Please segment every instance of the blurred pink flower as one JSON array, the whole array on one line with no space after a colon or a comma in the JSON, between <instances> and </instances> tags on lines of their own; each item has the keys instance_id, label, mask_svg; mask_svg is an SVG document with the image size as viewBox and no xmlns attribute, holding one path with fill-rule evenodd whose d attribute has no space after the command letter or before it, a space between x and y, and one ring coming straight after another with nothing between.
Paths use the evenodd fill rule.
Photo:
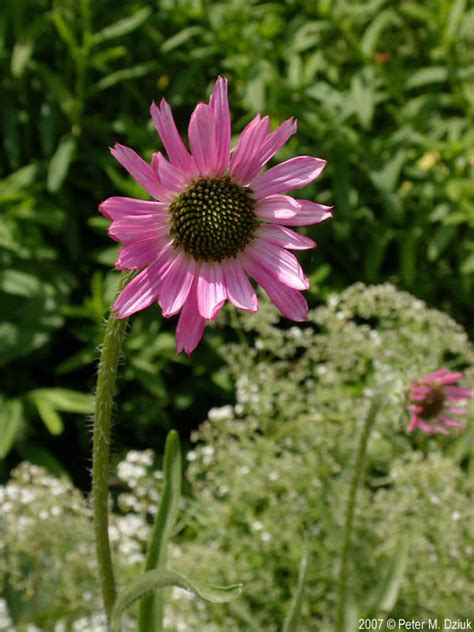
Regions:
<instances>
[{"instance_id":1,"label":"blurred pink flower","mask_svg":"<svg viewBox=\"0 0 474 632\"><path fill-rule=\"evenodd\" d=\"M474 392L457 384L464 375L460 372L451 372L446 368L441 368L434 372L419 378L412 383L409 397L410 403L409 410L412 414L409 426L408 432L412 432L417 426L420 430L431 434L436 432L448 435L450 428L461 428L465 427L453 416L463 416L467 414L464 408L460 406L464 401L474 397Z\"/></svg>"},{"instance_id":2,"label":"blurred pink flower","mask_svg":"<svg viewBox=\"0 0 474 632\"><path fill-rule=\"evenodd\" d=\"M111 151L116 159L156 201L147 201L124 197L110 197L100 205L100 211L110 220L109 235L123 244L115 267L122 270L143 269L122 291L112 307L121 319L158 302L165 318L181 313L177 327L177 351L192 352L199 342L207 322L216 318L228 298L238 309L250 312L258 311L257 297L247 275L259 283L284 316L297 321L306 320L308 306L300 291L309 289L309 283L295 256L287 250L311 249L316 246L314 241L287 228L319 223L331 217L331 207L284 195L288 191L302 187L316 179L324 169L326 161L316 157L298 156L260 173L262 169L296 131L296 122L292 117L270 132L269 117L258 114L243 130L235 147L231 152L231 128L226 79L218 77L209 104L199 103L192 114L188 131L190 151L185 146L177 130L170 107L165 100L151 106L151 115L168 157L157 151L149 164L128 147L117 144Z\"/></svg>"}]
</instances>

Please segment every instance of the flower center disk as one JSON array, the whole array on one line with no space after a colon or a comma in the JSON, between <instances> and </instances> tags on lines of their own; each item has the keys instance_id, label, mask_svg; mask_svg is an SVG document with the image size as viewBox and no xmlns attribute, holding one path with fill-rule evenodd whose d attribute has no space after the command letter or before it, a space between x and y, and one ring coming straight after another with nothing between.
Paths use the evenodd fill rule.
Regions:
<instances>
[{"instance_id":1,"label":"flower center disk","mask_svg":"<svg viewBox=\"0 0 474 632\"><path fill-rule=\"evenodd\" d=\"M438 386L434 386L430 392L425 396L424 400L420 404L423 410L420 414L421 417L427 419L433 418L439 415L442 411L444 406L445 400L445 396L442 388Z\"/></svg>"},{"instance_id":2,"label":"flower center disk","mask_svg":"<svg viewBox=\"0 0 474 632\"><path fill-rule=\"evenodd\" d=\"M228 258L235 258L253 240L259 222L254 212L256 202L250 195L250 190L236 184L229 176L219 178L202 178L192 184L170 204L171 227L170 233L174 240L174 246L182 249L196 260L218 262Z\"/></svg>"}]
</instances>

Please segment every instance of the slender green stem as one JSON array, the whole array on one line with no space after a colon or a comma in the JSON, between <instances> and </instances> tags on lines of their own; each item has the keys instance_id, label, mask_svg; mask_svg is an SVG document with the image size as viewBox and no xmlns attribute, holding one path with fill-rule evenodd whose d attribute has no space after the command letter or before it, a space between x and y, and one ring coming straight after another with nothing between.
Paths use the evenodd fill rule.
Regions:
<instances>
[{"instance_id":1,"label":"slender green stem","mask_svg":"<svg viewBox=\"0 0 474 632\"><path fill-rule=\"evenodd\" d=\"M113 400L119 357L127 325L127 319L119 320L112 311L106 326L99 364L96 392L93 434L92 498L94 531L100 582L104 606L108 620L116 597L116 592L108 530L108 490L110 437ZM123 275L121 283L122 288L130 278L130 275Z\"/></svg>"},{"instance_id":2,"label":"slender green stem","mask_svg":"<svg viewBox=\"0 0 474 632\"><path fill-rule=\"evenodd\" d=\"M337 632L343 632L345 621L345 609L347 593L347 585L351 547L351 540L357 493L362 477L364 471L366 451L369 437L377 415L382 405L382 397L377 395L373 399L366 417L364 423L359 440L354 466L350 483L345 515L342 550L339 574L337 599L336 622L336 628Z\"/></svg>"}]
</instances>

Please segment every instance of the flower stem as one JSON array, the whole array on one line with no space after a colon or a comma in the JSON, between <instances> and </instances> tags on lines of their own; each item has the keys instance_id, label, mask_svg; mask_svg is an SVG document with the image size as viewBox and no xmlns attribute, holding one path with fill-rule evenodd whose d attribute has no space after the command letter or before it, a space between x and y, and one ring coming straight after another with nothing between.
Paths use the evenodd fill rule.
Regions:
<instances>
[{"instance_id":1,"label":"flower stem","mask_svg":"<svg viewBox=\"0 0 474 632\"><path fill-rule=\"evenodd\" d=\"M369 437L377 415L382 405L382 396L376 395L372 401L363 426L359 440L354 467L350 483L345 515L342 550L339 574L337 598L336 623L336 628L337 632L343 632L345 623L345 610L347 594L347 583L349 568L349 564L351 549L351 540L357 493L364 470L367 446Z\"/></svg>"},{"instance_id":2,"label":"flower stem","mask_svg":"<svg viewBox=\"0 0 474 632\"><path fill-rule=\"evenodd\" d=\"M104 607L108 621L116 596L116 592L108 530L108 495L109 461L111 421L118 362L128 320L119 320L112 311L107 321L99 364L96 391L93 436L92 495L93 517L94 531L99 574ZM130 280L130 274L122 275L120 289Z\"/></svg>"}]
</instances>

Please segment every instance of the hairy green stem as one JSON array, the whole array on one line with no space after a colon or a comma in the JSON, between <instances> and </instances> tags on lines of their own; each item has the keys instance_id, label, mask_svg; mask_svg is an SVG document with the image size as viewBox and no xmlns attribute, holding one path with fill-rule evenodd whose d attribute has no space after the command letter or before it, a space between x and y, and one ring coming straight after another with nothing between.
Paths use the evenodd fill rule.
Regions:
<instances>
[{"instance_id":1,"label":"hairy green stem","mask_svg":"<svg viewBox=\"0 0 474 632\"><path fill-rule=\"evenodd\" d=\"M99 363L96 392L93 437L92 495L93 517L97 562L104 607L108 620L116 597L115 584L108 530L108 488L110 439L113 402L118 363L127 325L127 319L119 320L112 311L107 322ZM128 274L122 276L120 287L122 288L130 278Z\"/></svg>"},{"instance_id":2,"label":"hairy green stem","mask_svg":"<svg viewBox=\"0 0 474 632\"><path fill-rule=\"evenodd\" d=\"M345 621L345 610L347 594L347 585L351 547L351 540L357 493L362 477L364 470L368 440L377 415L382 405L382 396L376 395L373 399L363 425L359 440L354 466L350 483L345 514L342 549L339 573L337 599L336 622L336 628L337 632L343 632Z\"/></svg>"}]
</instances>

